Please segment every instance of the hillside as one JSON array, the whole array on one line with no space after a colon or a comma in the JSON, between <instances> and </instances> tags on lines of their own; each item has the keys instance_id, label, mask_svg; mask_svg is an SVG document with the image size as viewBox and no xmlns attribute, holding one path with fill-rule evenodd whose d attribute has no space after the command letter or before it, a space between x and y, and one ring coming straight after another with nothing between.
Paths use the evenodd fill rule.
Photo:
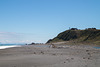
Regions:
<instances>
[{"instance_id":1,"label":"hillside","mask_svg":"<svg viewBox=\"0 0 100 67\"><path fill-rule=\"evenodd\" d=\"M65 30L67 31L61 32L61 33L57 35L58 36L54 38L47 41L49 42L46 43L52 43L59 42L68 41L73 42L77 44L78 43L90 43L98 45L100 45L100 30L98 30L95 28L90 28L83 30L79 30L76 28L72 28L69 30Z\"/></svg>"}]
</instances>

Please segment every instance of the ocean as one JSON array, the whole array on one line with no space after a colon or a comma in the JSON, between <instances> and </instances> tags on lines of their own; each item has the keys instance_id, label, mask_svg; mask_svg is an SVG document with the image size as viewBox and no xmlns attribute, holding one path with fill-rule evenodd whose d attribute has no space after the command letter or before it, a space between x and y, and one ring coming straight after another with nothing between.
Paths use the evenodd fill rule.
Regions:
<instances>
[{"instance_id":1,"label":"ocean","mask_svg":"<svg viewBox=\"0 0 100 67\"><path fill-rule=\"evenodd\" d=\"M19 47L23 45L26 45L24 44L0 44L0 49L3 49L15 47Z\"/></svg>"},{"instance_id":2,"label":"ocean","mask_svg":"<svg viewBox=\"0 0 100 67\"><path fill-rule=\"evenodd\" d=\"M0 46L9 46L20 45L26 45L24 44L0 44Z\"/></svg>"}]
</instances>

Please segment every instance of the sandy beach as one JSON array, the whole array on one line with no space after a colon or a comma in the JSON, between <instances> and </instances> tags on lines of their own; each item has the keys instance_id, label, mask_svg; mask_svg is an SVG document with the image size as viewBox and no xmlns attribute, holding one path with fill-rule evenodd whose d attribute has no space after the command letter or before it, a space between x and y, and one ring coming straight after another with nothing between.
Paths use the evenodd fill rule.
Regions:
<instances>
[{"instance_id":1,"label":"sandy beach","mask_svg":"<svg viewBox=\"0 0 100 67\"><path fill-rule=\"evenodd\" d=\"M57 48L41 47L35 47L32 45L28 45L20 47L16 47L5 49L0 49L0 67L100 67L100 49L93 48L93 46L87 46L89 47L83 46L70 46L68 45L64 47Z\"/></svg>"}]
</instances>

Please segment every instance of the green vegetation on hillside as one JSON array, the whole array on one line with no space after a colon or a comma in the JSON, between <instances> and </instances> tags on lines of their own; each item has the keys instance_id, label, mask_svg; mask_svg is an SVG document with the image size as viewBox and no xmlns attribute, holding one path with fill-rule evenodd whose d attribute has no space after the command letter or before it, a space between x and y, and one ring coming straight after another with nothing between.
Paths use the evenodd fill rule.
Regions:
<instances>
[{"instance_id":1,"label":"green vegetation on hillside","mask_svg":"<svg viewBox=\"0 0 100 67\"><path fill-rule=\"evenodd\" d=\"M96 44L100 44L100 30L98 30L95 28L90 28L83 30L79 30L76 28L72 28L69 30L67 30L57 35L58 36L54 38L49 40L48 41L47 43L62 42L63 41L70 41L81 42L79 43L83 42L86 42Z\"/></svg>"}]
</instances>

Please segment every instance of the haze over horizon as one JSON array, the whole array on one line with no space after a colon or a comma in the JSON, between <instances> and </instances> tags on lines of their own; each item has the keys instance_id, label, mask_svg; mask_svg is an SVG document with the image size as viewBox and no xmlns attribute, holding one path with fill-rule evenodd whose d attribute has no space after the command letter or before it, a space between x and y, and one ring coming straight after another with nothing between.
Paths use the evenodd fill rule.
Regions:
<instances>
[{"instance_id":1,"label":"haze over horizon","mask_svg":"<svg viewBox=\"0 0 100 67\"><path fill-rule=\"evenodd\" d=\"M68 29L70 28L68 27L82 29L88 28L92 28L93 27L99 29L100 29L100 0L0 0L0 42L3 43L29 43L33 42L40 43L44 43L48 40L55 37L57 34Z\"/></svg>"}]
</instances>

